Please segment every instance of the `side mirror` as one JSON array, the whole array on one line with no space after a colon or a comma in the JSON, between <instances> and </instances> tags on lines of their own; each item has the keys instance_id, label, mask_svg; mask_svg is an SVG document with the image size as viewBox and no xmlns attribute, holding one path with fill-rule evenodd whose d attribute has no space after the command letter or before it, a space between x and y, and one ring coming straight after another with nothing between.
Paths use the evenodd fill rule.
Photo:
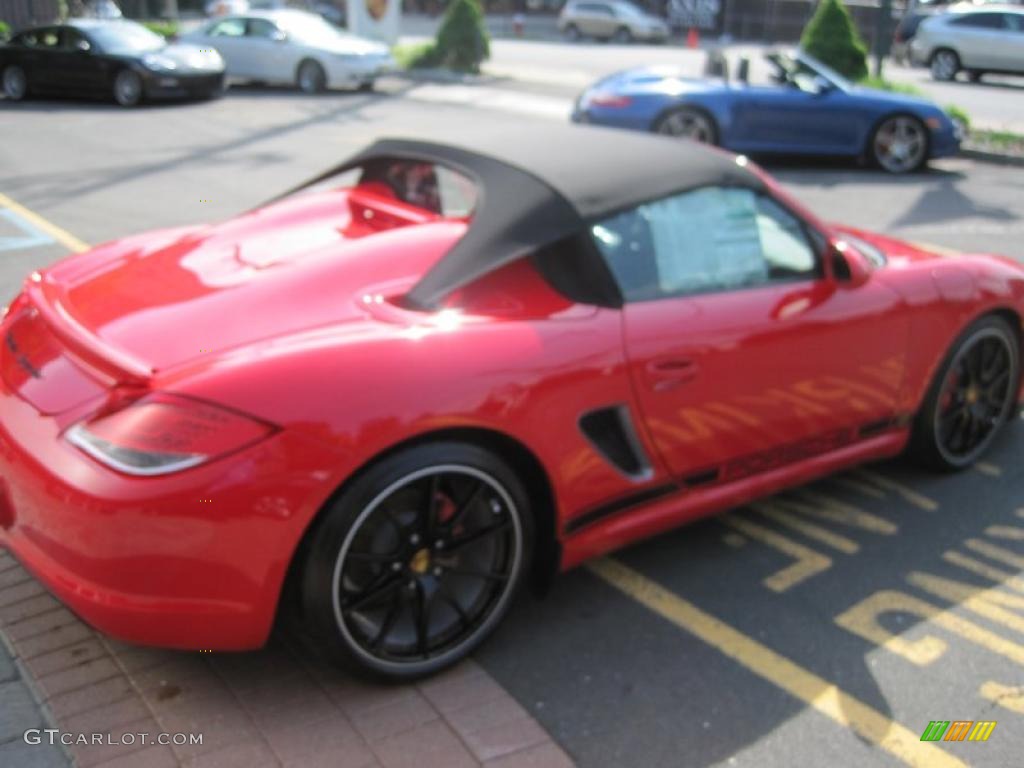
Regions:
<instances>
[{"instance_id":1,"label":"side mirror","mask_svg":"<svg viewBox=\"0 0 1024 768\"><path fill-rule=\"evenodd\" d=\"M829 258L834 280L844 287L853 289L864 285L870 280L873 269L872 265L864 255L851 245L841 240L836 240L829 245Z\"/></svg>"}]
</instances>

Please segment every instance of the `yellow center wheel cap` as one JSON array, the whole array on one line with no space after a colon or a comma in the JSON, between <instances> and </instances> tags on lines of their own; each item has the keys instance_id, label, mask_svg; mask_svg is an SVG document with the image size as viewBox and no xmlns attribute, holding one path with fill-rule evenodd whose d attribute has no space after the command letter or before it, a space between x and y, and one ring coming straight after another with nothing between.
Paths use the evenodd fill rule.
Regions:
<instances>
[{"instance_id":1,"label":"yellow center wheel cap","mask_svg":"<svg viewBox=\"0 0 1024 768\"><path fill-rule=\"evenodd\" d=\"M426 572L430 564L430 553L427 547L419 550L414 554L409 563L409 567L414 573L422 575Z\"/></svg>"}]
</instances>

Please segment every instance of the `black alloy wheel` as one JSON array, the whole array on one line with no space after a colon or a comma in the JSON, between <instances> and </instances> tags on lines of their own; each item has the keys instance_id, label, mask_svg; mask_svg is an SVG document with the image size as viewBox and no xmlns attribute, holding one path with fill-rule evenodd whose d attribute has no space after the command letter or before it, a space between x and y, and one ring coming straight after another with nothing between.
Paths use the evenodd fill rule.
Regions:
<instances>
[{"instance_id":1,"label":"black alloy wheel","mask_svg":"<svg viewBox=\"0 0 1024 768\"><path fill-rule=\"evenodd\" d=\"M941 469L959 469L969 466L979 459L990 446L1000 427L1012 415L1020 384L1020 341L1014 331L1003 318L989 316L972 325L955 346L933 385L915 428L914 452L927 463Z\"/></svg>"},{"instance_id":2,"label":"black alloy wheel","mask_svg":"<svg viewBox=\"0 0 1024 768\"><path fill-rule=\"evenodd\" d=\"M304 591L308 614L349 664L384 677L404 680L430 674L464 657L483 640L501 619L527 568L531 529L525 492L512 472L497 457L474 446L455 444L420 446L401 453L361 477L330 511L313 545Z\"/></svg>"}]
</instances>

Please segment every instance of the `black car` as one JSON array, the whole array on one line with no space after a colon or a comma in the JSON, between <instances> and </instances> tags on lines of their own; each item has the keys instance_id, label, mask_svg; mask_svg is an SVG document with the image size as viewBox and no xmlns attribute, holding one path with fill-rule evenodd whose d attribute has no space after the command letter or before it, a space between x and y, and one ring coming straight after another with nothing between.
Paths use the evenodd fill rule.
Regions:
<instances>
[{"instance_id":1,"label":"black car","mask_svg":"<svg viewBox=\"0 0 1024 768\"><path fill-rule=\"evenodd\" d=\"M0 49L0 81L7 99L17 101L36 93L110 97L123 106L134 106L145 98L172 97L214 97L223 92L225 80L224 62L215 50L171 43L139 24L124 20L77 19L65 24L23 30Z\"/></svg>"}]
</instances>

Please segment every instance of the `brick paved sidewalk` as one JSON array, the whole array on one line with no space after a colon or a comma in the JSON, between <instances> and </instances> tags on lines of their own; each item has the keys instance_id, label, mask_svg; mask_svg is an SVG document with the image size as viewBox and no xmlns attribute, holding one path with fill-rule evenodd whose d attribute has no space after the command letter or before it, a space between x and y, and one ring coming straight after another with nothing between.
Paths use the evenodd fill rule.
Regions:
<instances>
[{"instance_id":1,"label":"brick paved sidewalk","mask_svg":"<svg viewBox=\"0 0 1024 768\"><path fill-rule=\"evenodd\" d=\"M472 660L425 682L410 686L375 686L360 682L329 666L301 659L276 640L264 651L240 654L200 654L133 647L109 639L91 630L44 590L10 555L0 549L0 627L61 730L70 733L111 733L117 741L122 733L203 733L202 745L169 746L134 744L75 745L69 748L79 768L114 767L262 768L266 766L353 768L458 768L483 765L489 768L565 768L573 762L527 712ZM44 716L21 682L3 683L0 695L0 742L14 729L17 740L0 745L0 764L29 768L67 765L60 749L25 744L21 734ZM4 666L0 657L0 680L14 679ZM22 749L13 761L1 750Z\"/></svg>"}]
</instances>

